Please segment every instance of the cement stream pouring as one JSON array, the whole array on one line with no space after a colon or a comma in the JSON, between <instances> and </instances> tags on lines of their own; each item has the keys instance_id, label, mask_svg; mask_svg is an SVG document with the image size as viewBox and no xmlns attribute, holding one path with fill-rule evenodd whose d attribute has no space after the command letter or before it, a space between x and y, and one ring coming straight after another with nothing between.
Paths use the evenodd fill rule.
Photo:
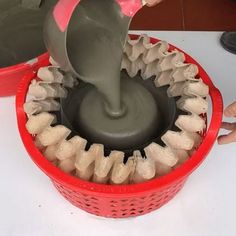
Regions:
<instances>
[{"instance_id":1,"label":"cement stream pouring","mask_svg":"<svg viewBox=\"0 0 236 236\"><path fill-rule=\"evenodd\" d=\"M160 121L158 105L152 95L145 86L125 76L121 72L121 65L123 54L123 49L126 41L131 18L123 14L119 5L115 0L82 0L74 11L70 20L72 23L68 25L66 45L68 57L71 65L78 75L80 79L86 83L84 86L88 88L82 97L79 87L77 92L67 98L71 100L65 104L74 107L77 111L75 116L69 119L69 123L73 123L75 128L88 139L98 143L109 143L111 148L122 149L140 145L152 139L156 134ZM64 117L71 117L65 111L69 109L64 107ZM80 100L78 108L74 105L79 103L76 100ZM122 138L126 139L126 143L121 142Z\"/></svg>"}]
</instances>

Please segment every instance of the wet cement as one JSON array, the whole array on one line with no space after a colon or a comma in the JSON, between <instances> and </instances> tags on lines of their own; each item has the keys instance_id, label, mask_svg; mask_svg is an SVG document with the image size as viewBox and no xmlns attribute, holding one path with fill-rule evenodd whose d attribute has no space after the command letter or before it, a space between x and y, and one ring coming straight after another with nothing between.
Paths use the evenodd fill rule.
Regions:
<instances>
[{"instance_id":1,"label":"wet cement","mask_svg":"<svg viewBox=\"0 0 236 236\"><path fill-rule=\"evenodd\" d=\"M70 102L74 105L76 100L81 100L81 104L77 110L75 126L86 138L94 142L102 143L114 149L125 149L134 146L139 146L151 138L157 131L160 124L160 117L158 105L150 92L143 86L131 79L126 79L122 78L120 73L124 47L127 37L129 26L131 19L122 13L120 7L115 0L82 0L73 14L67 32L67 43L68 57L73 68L83 81L93 85L90 91L81 97L80 91Z\"/></svg>"},{"instance_id":2,"label":"wet cement","mask_svg":"<svg viewBox=\"0 0 236 236\"><path fill-rule=\"evenodd\" d=\"M147 83L142 83L143 79L139 76L135 79L131 78L124 72L121 73L121 64L123 56L123 50L126 42L129 26L131 19L123 14L118 3L114 0L82 0L73 13L66 31L62 33L51 14L47 19L45 27L45 42L54 59L59 62L62 68L66 71L78 76L80 80L79 86L70 90L67 98L62 100L61 123L65 125L72 130L74 135L78 134L85 138L91 143L103 143L107 150L133 150L140 149L146 144L154 140L158 139L163 132L173 121L175 110L175 105L174 101L168 98L165 89L156 89L152 80L147 80Z\"/></svg>"},{"instance_id":3,"label":"wet cement","mask_svg":"<svg viewBox=\"0 0 236 236\"><path fill-rule=\"evenodd\" d=\"M43 29L44 19L48 11L58 0L42 0L40 6L38 6L34 9L33 5L29 6L30 7L23 6L21 0L0 0L0 68L10 66L19 63L27 61L38 56L46 51L43 40ZM24 4L28 2L31 0L24 0Z\"/></svg>"},{"instance_id":4,"label":"wet cement","mask_svg":"<svg viewBox=\"0 0 236 236\"><path fill-rule=\"evenodd\" d=\"M62 109L60 114L57 114L58 118L58 122L63 124L67 127L72 130L72 135L79 135L87 139L89 144L96 143L103 143L107 154L111 150L120 150L125 151L126 154L131 155L134 150L141 150L152 142L156 142L162 145L161 137L168 129L174 129L174 123L179 113L176 107L176 102L174 98L169 98L167 95L167 87L156 88L154 84L154 78L143 80L139 74L134 78L130 78L126 71L121 71L121 81L127 81L121 91L124 93L123 99L128 99L127 103L131 104L134 107L127 107L135 114L135 118L127 114L128 122L119 122L119 119L107 119L106 113L102 110L102 106L100 96L96 89L90 84L82 82L76 87L72 89L69 89L68 98L61 100ZM137 91L145 90L148 94L146 97L151 97L151 101L153 98L155 103L151 102L151 106L147 106L146 101L143 96L139 97L135 91L139 86L143 88ZM149 116L150 109L156 110L159 109L159 119ZM136 119L140 120L141 126L136 129L132 130L132 123L136 123ZM90 109L85 109L85 113L81 113L82 109L80 108L85 105ZM125 86L129 83L132 83L132 88ZM96 112L93 114L94 109Z\"/></svg>"},{"instance_id":5,"label":"wet cement","mask_svg":"<svg viewBox=\"0 0 236 236\"><path fill-rule=\"evenodd\" d=\"M94 141L99 137L99 142L115 148L127 148L127 145L138 146L142 145L144 141L148 140L155 135L160 124L160 120L158 116L158 107L150 92L143 86L129 78L121 78L121 104L125 107L124 112L125 113L116 118L108 116L100 93L95 89L90 90L82 100L80 108L77 114L77 124L76 128L86 135L88 137Z\"/></svg>"},{"instance_id":6,"label":"wet cement","mask_svg":"<svg viewBox=\"0 0 236 236\"><path fill-rule=\"evenodd\" d=\"M115 0L82 0L76 8L71 17L68 27L65 32L59 31L59 28L52 17L48 16L45 27L45 33L46 45L56 61L65 63L62 66L70 70L81 79L84 83L80 84L77 90L67 97L62 110L62 123L66 125L74 131L91 142L101 143L109 148L123 150L140 146L153 138L157 134L160 129L161 123L161 114L159 110L159 103L146 87L132 79L126 76L121 75L121 64L123 56L123 52L131 19L123 14L119 5ZM54 44L55 40L59 40L58 44Z\"/></svg>"},{"instance_id":7,"label":"wet cement","mask_svg":"<svg viewBox=\"0 0 236 236\"><path fill-rule=\"evenodd\" d=\"M131 18L124 16L115 0L82 0L72 17L70 21L76 23L76 28L72 23L68 29L67 47L68 51L68 56L73 67L80 76L80 78L86 82L93 84L104 96L108 113L115 116L120 116L123 110L121 102L120 87L120 71L123 54L123 49L126 39Z\"/></svg>"}]
</instances>

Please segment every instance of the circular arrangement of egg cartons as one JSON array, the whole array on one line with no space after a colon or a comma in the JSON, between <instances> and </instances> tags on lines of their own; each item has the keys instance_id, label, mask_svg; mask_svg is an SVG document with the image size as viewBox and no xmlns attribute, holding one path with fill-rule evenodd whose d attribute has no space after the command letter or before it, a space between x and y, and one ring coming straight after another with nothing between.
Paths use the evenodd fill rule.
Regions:
<instances>
[{"instance_id":1,"label":"circular arrangement of egg cartons","mask_svg":"<svg viewBox=\"0 0 236 236\"><path fill-rule=\"evenodd\" d=\"M72 76L62 72L57 64L52 60L49 66L40 68L36 74L32 73L25 77L19 88L16 103L18 126L24 144L34 162L48 175L59 192L69 201L76 206L92 214L106 217L121 218L142 215L157 209L174 197L181 189L188 177L199 165L204 159L214 144L219 130L222 117L222 99L220 93L215 87L206 73L198 63L182 51L162 41L145 36L147 35L137 36L132 35L128 41L125 48L122 67L131 78L139 73L144 80L152 79L156 87L168 86L167 95L175 99L177 108L182 112L175 120L175 129L168 130L162 135L161 140L164 145L160 145L154 141L141 150L134 150L130 157L124 159L125 153L121 151L111 150L107 157L104 153L104 144L89 144L84 137L76 136L70 136L71 130L55 120L55 112L60 111L60 103L58 98L63 98L67 96L67 89L79 84L78 80ZM208 95L212 100L212 118L207 129L206 114L208 109Z\"/></svg>"}]
</instances>

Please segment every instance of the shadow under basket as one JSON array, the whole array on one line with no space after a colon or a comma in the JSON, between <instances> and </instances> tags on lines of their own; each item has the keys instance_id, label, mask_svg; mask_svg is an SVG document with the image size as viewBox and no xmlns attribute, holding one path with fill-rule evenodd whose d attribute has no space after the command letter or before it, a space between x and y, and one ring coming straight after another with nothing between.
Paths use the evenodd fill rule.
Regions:
<instances>
[{"instance_id":1,"label":"shadow under basket","mask_svg":"<svg viewBox=\"0 0 236 236\"><path fill-rule=\"evenodd\" d=\"M33 72L38 70L40 67L48 65L49 61L49 57L47 53L45 53L27 62L21 63L7 67L0 68L0 97L9 96L15 95L19 84L23 77Z\"/></svg>"},{"instance_id":2,"label":"shadow under basket","mask_svg":"<svg viewBox=\"0 0 236 236\"><path fill-rule=\"evenodd\" d=\"M74 205L92 214L105 217L118 218L124 218L142 215L150 212L159 208L172 199L182 188L188 177L201 163L204 160L211 149L217 137L222 119L223 103L221 95L219 91L213 84L209 77L202 67L191 57L186 54L186 62L196 64L199 69L199 75L209 87L210 91L210 96L212 104L212 116L208 129L203 134L203 139L202 143L194 154L181 166L164 176L144 183L138 184L117 186L113 185L102 185L84 181L63 172L48 161L40 152L34 144L32 136L27 131L25 125L27 121L27 117L23 109L23 105L25 101L29 85L36 74L32 72L25 76L21 82L16 97L16 109L19 131L25 147L32 159L38 166L51 180L59 192L70 202ZM160 40L152 38L150 42L155 43ZM179 49L170 45L170 50L176 49L182 51ZM136 39L138 36L133 35L131 39Z\"/></svg>"}]
</instances>

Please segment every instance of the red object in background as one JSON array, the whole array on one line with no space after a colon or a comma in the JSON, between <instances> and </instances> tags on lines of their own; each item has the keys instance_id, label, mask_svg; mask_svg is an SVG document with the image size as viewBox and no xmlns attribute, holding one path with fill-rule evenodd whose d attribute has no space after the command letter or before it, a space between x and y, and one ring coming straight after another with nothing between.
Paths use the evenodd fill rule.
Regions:
<instances>
[{"instance_id":1,"label":"red object in background","mask_svg":"<svg viewBox=\"0 0 236 236\"><path fill-rule=\"evenodd\" d=\"M19 83L24 76L31 73L31 72L36 71L42 66L44 66L48 65L49 61L49 57L47 53L45 53L36 58L24 63L22 63L15 65L3 68L0 68L0 97L3 96L11 96L16 94L17 88L19 84Z\"/></svg>"},{"instance_id":2,"label":"red object in background","mask_svg":"<svg viewBox=\"0 0 236 236\"><path fill-rule=\"evenodd\" d=\"M204 137L201 145L188 161L178 168L167 175L159 178L154 179L145 183L130 185L119 186L109 185L102 185L84 181L63 172L48 161L37 148L34 143L33 138L26 129L25 125L27 121L27 117L23 109L23 105L25 100L30 82L34 77L36 73L30 73L21 81L16 98L16 111L19 131L25 147L32 159L45 174L50 178L54 185L61 194L66 199L74 205L92 214L105 217L124 218L142 215L157 209L169 201L181 190L190 174L197 168L206 157L213 145L217 137L222 118L223 107L223 103L221 95L219 91L213 84L209 77L202 67L193 59L185 53L186 58L186 62L196 64L199 69L199 75L209 87L212 106L212 118L210 122L208 130L203 135ZM155 43L159 41L153 37L150 42ZM133 40L139 36L132 36ZM170 50L176 49L173 45Z\"/></svg>"}]
</instances>

